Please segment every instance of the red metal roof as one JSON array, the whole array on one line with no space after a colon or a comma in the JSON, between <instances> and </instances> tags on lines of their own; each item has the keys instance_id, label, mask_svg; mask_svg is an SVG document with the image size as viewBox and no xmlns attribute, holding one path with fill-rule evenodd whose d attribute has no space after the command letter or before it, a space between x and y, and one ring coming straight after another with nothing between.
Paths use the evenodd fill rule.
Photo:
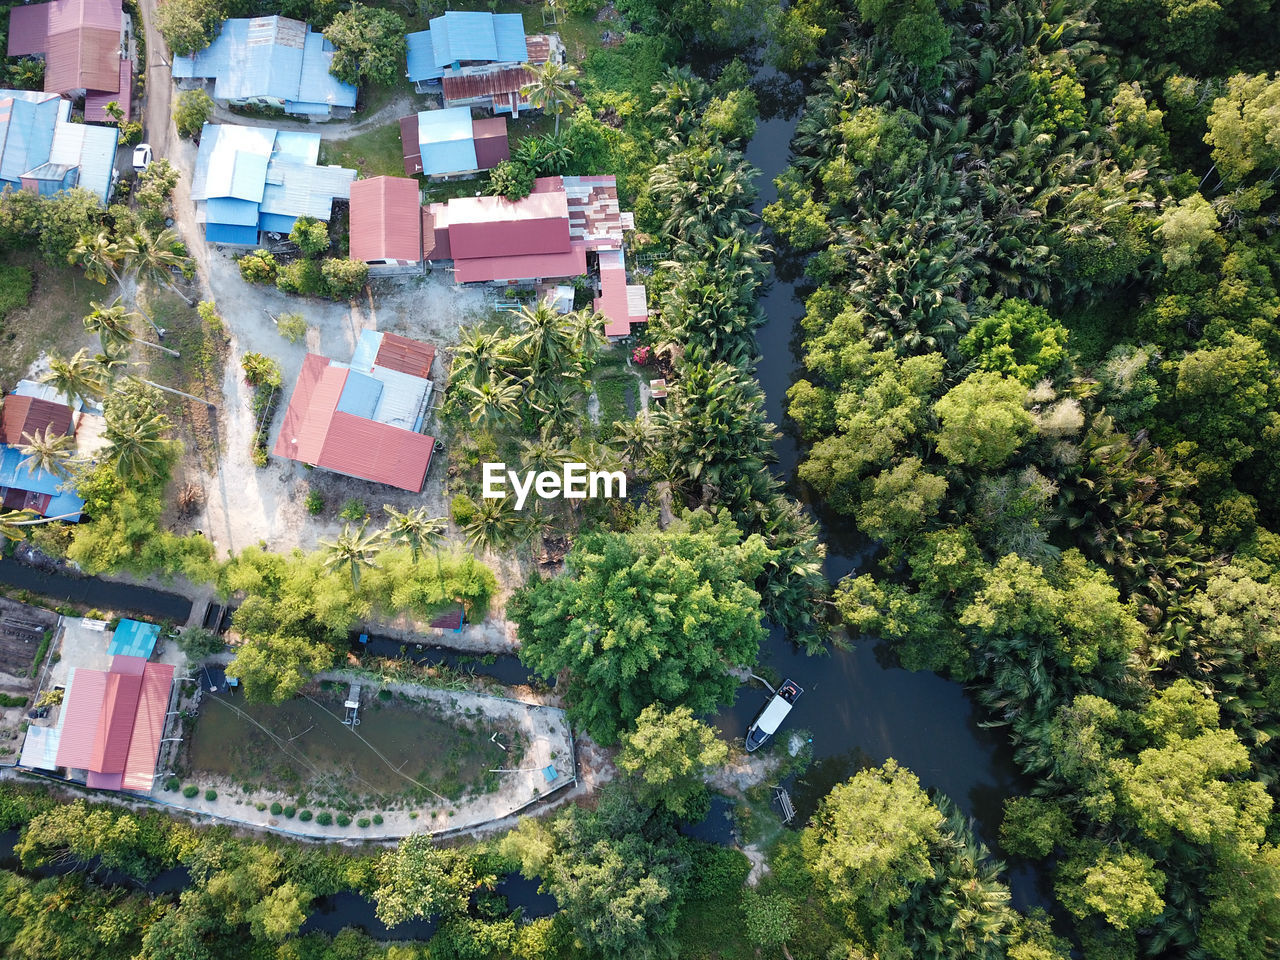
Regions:
<instances>
[{"instance_id":1,"label":"red metal roof","mask_svg":"<svg viewBox=\"0 0 1280 960\"><path fill-rule=\"evenodd\" d=\"M499 163L510 159L510 151L507 124L507 117L500 117L473 119L473 137L478 169L491 169Z\"/></svg>"},{"instance_id":2,"label":"red metal roof","mask_svg":"<svg viewBox=\"0 0 1280 960\"><path fill-rule=\"evenodd\" d=\"M416 113L399 120L401 134L404 168L406 176L412 176L423 172L420 149L418 119Z\"/></svg>"},{"instance_id":3,"label":"red metal roof","mask_svg":"<svg viewBox=\"0 0 1280 960\"><path fill-rule=\"evenodd\" d=\"M455 261L479 257L503 257L566 252L571 248L567 199L563 192L535 192L518 201L509 201L502 197L465 197L452 199L447 206L450 247Z\"/></svg>"},{"instance_id":4,"label":"red metal roof","mask_svg":"<svg viewBox=\"0 0 1280 960\"><path fill-rule=\"evenodd\" d=\"M121 88L120 44L123 14L120 0L54 0L50 3L16 7L11 10L8 52L10 56L44 54L46 58L44 91L62 93L81 89L111 93L114 100Z\"/></svg>"},{"instance_id":5,"label":"red metal roof","mask_svg":"<svg viewBox=\"0 0 1280 960\"><path fill-rule=\"evenodd\" d=\"M123 112L125 122L131 119L132 101L133 61L127 59L119 61L119 82L115 91L90 92L86 97L85 108L85 120L92 122L106 122L114 120L105 111L106 104L114 101L118 103Z\"/></svg>"},{"instance_id":6,"label":"red metal roof","mask_svg":"<svg viewBox=\"0 0 1280 960\"><path fill-rule=\"evenodd\" d=\"M175 669L172 665L148 663L140 657L114 656L109 671L75 669L68 692L56 763L62 767L88 771L88 785L106 789L151 790Z\"/></svg>"},{"instance_id":7,"label":"red metal roof","mask_svg":"<svg viewBox=\"0 0 1280 960\"><path fill-rule=\"evenodd\" d=\"M390 333L384 333L374 364L379 366L425 379L430 379L430 373L436 350L434 345L411 339Z\"/></svg>"},{"instance_id":8,"label":"red metal roof","mask_svg":"<svg viewBox=\"0 0 1280 960\"><path fill-rule=\"evenodd\" d=\"M549 59L551 42L550 37L545 35L530 35L526 37L526 49L529 62L533 64L545 63Z\"/></svg>"},{"instance_id":9,"label":"red metal roof","mask_svg":"<svg viewBox=\"0 0 1280 960\"><path fill-rule=\"evenodd\" d=\"M309 353L306 357L286 413L274 450L275 455L287 457L306 463L317 464L328 428L346 380L347 370L330 366L328 358Z\"/></svg>"},{"instance_id":10,"label":"red metal roof","mask_svg":"<svg viewBox=\"0 0 1280 960\"><path fill-rule=\"evenodd\" d=\"M350 256L367 262L382 261L419 261L422 256L422 225L420 213L420 193L417 181L396 177L381 176L352 183L350 202Z\"/></svg>"},{"instance_id":11,"label":"red metal roof","mask_svg":"<svg viewBox=\"0 0 1280 960\"><path fill-rule=\"evenodd\" d=\"M55 434L64 435L72 432L72 411L67 405L38 398L10 395L4 399L3 409L0 413L0 444L18 446L25 445L24 434L33 435L51 426Z\"/></svg>"},{"instance_id":12,"label":"red metal roof","mask_svg":"<svg viewBox=\"0 0 1280 960\"><path fill-rule=\"evenodd\" d=\"M434 438L398 427L338 411L333 417L317 466L374 482L383 483L414 492L421 492L435 444Z\"/></svg>"},{"instance_id":13,"label":"red metal roof","mask_svg":"<svg viewBox=\"0 0 1280 960\"><path fill-rule=\"evenodd\" d=\"M600 271L601 294L593 303L594 309L605 317L605 335L611 337L625 336L630 333L632 324L647 321L648 315L645 300L645 286L627 284L625 267L621 264L602 262ZM602 261L606 254L601 253Z\"/></svg>"},{"instance_id":14,"label":"red metal roof","mask_svg":"<svg viewBox=\"0 0 1280 960\"><path fill-rule=\"evenodd\" d=\"M49 9L53 4L16 5L9 10L10 16L7 55L12 57L42 54L46 51L49 32Z\"/></svg>"},{"instance_id":15,"label":"red metal roof","mask_svg":"<svg viewBox=\"0 0 1280 960\"><path fill-rule=\"evenodd\" d=\"M482 282L547 278L574 277L586 273L586 248L576 244L568 251L561 253L538 253L521 256L487 257L454 260L456 282Z\"/></svg>"},{"instance_id":16,"label":"red metal roof","mask_svg":"<svg viewBox=\"0 0 1280 960\"><path fill-rule=\"evenodd\" d=\"M327 357L307 354L274 449L276 455L375 482L385 483L415 492L422 488L435 442L433 438L405 429L337 411L337 404L347 377L347 369L330 366Z\"/></svg>"}]
</instances>

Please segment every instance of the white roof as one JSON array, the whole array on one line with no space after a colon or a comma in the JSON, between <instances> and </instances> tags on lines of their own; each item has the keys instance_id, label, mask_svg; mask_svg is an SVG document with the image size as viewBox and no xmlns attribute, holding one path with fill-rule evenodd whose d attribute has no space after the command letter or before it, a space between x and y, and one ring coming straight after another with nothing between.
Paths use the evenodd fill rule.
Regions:
<instances>
[{"instance_id":1,"label":"white roof","mask_svg":"<svg viewBox=\"0 0 1280 960\"><path fill-rule=\"evenodd\" d=\"M792 704L779 696L774 696L761 714L756 725L762 732L772 736L792 709Z\"/></svg>"}]
</instances>

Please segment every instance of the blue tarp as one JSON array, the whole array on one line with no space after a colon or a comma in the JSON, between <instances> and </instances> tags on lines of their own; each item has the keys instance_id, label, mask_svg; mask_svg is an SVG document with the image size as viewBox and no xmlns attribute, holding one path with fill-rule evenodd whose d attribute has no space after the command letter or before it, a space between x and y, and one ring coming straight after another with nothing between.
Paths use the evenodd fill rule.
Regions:
<instances>
[{"instance_id":1,"label":"blue tarp","mask_svg":"<svg viewBox=\"0 0 1280 960\"><path fill-rule=\"evenodd\" d=\"M154 649L160 630L159 626L126 618L121 620L113 634L108 647L108 656L133 656L145 659L150 657Z\"/></svg>"}]
</instances>

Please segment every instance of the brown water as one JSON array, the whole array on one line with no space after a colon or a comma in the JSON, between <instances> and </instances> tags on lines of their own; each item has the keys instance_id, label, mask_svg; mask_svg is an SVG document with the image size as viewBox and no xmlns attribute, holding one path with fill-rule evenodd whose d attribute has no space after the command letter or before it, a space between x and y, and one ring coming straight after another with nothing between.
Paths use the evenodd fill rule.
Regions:
<instances>
[{"instance_id":1,"label":"brown water","mask_svg":"<svg viewBox=\"0 0 1280 960\"><path fill-rule=\"evenodd\" d=\"M396 698L389 701L364 697L355 731L343 724L343 694L335 691L312 699L299 698L278 706L247 703L241 693L206 694L189 746L189 767L244 784L332 800L372 800L402 797L428 801L434 792L456 800L469 788L482 793L487 779L496 783L496 775L487 772L493 767L510 765L510 756L488 739L498 729L509 747L514 741L513 731L463 716L446 717L438 706Z\"/></svg>"}]
</instances>

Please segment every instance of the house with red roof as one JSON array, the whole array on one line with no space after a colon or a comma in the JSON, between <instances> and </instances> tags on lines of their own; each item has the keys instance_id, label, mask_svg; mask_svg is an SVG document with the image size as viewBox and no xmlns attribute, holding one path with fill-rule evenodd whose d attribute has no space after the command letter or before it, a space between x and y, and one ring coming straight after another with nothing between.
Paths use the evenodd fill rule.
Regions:
<instances>
[{"instance_id":1,"label":"house with red roof","mask_svg":"<svg viewBox=\"0 0 1280 960\"><path fill-rule=\"evenodd\" d=\"M423 490L436 440L422 432L433 391L430 373L435 354L434 346L390 333L366 330L361 333L350 363L342 363L314 353L306 356L273 451L275 455L342 474L415 492Z\"/></svg>"},{"instance_id":2,"label":"house with red roof","mask_svg":"<svg viewBox=\"0 0 1280 960\"><path fill-rule=\"evenodd\" d=\"M118 103L127 121L131 117L134 62L127 56L130 22L123 12L121 0L53 0L47 3L14 6L10 10L7 56L42 56L45 61L44 90L74 99L85 97L85 119L93 123L111 120L104 107L111 102Z\"/></svg>"},{"instance_id":3,"label":"house with red roof","mask_svg":"<svg viewBox=\"0 0 1280 960\"><path fill-rule=\"evenodd\" d=\"M630 335L633 324L645 322L648 317L645 287L627 281L623 234L635 228L633 214L620 210L614 176L580 177L538 177L531 193L520 201L509 201L502 197L462 197L428 205L424 229L424 255L430 260L452 260L456 282L531 283L582 276L589 272L589 254L599 273L599 293L593 305L606 319L605 335L615 338Z\"/></svg>"},{"instance_id":4,"label":"house with red roof","mask_svg":"<svg viewBox=\"0 0 1280 960\"><path fill-rule=\"evenodd\" d=\"M349 233L350 257L369 263L371 273L391 272L391 268L420 265L422 261L423 212L418 181L406 178L381 176L352 182L349 213Z\"/></svg>"},{"instance_id":5,"label":"house with red roof","mask_svg":"<svg viewBox=\"0 0 1280 960\"><path fill-rule=\"evenodd\" d=\"M84 508L84 501L69 482L69 477L33 466L24 450L37 435L72 436L74 441L74 455L82 459L89 459L102 448L105 424L100 415L86 411L73 409L60 399L51 387L24 380L19 383L14 393L5 397L0 412L0 509L30 511L41 517L78 520Z\"/></svg>"}]
</instances>

